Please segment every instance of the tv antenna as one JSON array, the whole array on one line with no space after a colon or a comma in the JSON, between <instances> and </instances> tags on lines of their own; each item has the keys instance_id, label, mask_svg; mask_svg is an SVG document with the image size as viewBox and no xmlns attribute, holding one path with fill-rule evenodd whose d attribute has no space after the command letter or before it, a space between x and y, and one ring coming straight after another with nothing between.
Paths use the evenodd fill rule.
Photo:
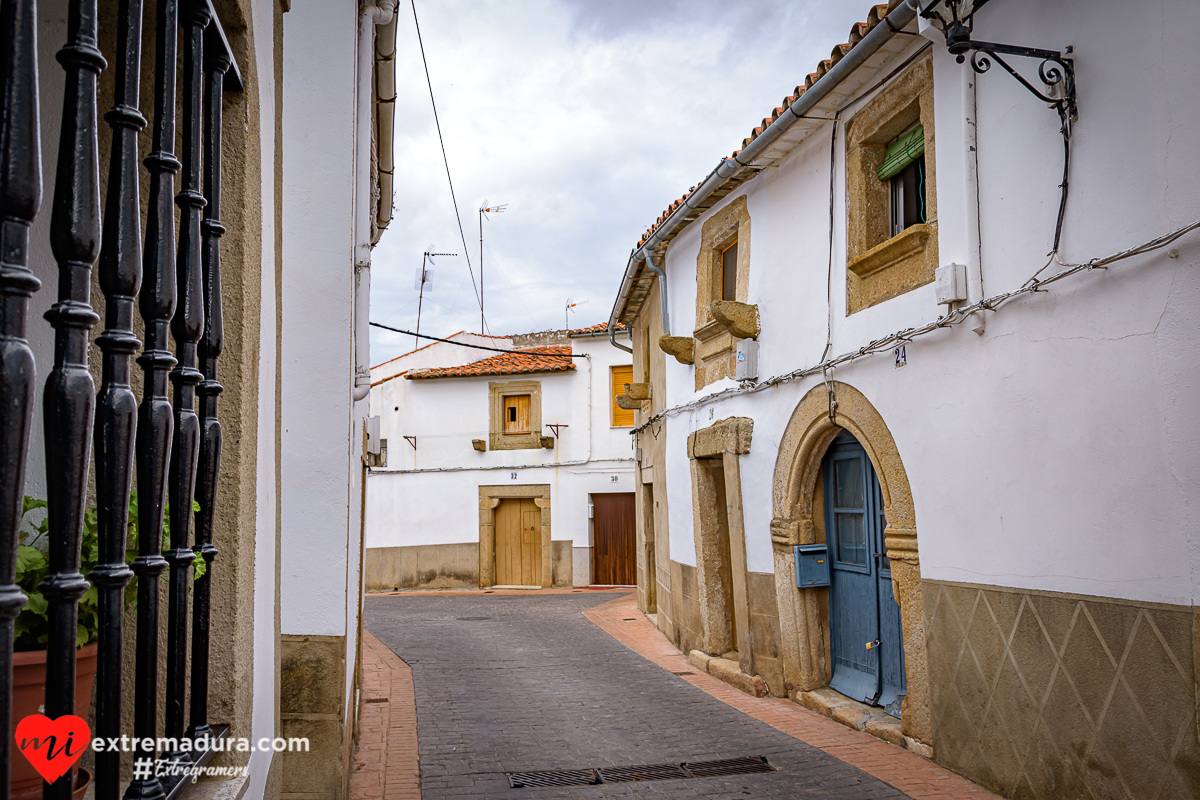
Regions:
<instances>
[{"instance_id":1,"label":"tv antenna","mask_svg":"<svg viewBox=\"0 0 1200 800\"><path fill-rule=\"evenodd\" d=\"M574 313L574 309L579 305L587 304L589 301L585 300L576 302L567 297L564 313L564 329L570 329L569 320L569 313Z\"/></svg>"},{"instance_id":2,"label":"tv antenna","mask_svg":"<svg viewBox=\"0 0 1200 800\"><path fill-rule=\"evenodd\" d=\"M481 334L485 334L484 307L484 286L483 263L483 233L482 222L488 213L502 213L507 210L508 204L489 205L486 198L482 203L479 209L480 253L480 297L481 319Z\"/></svg>"},{"instance_id":3,"label":"tv antenna","mask_svg":"<svg viewBox=\"0 0 1200 800\"><path fill-rule=\"evenodd\" d=\"M458 254L448 253L440 253L434 252L434 246L430 243L423 254L422 265L416 273L414 286L419 292L418 313L416 331L419 335L421 311L423 303L423 295L426 290L432 291L433 268L436 257L456 257ZM414 335L414 349L419 346L419 339Z\"/></svg>"}]
</instances>

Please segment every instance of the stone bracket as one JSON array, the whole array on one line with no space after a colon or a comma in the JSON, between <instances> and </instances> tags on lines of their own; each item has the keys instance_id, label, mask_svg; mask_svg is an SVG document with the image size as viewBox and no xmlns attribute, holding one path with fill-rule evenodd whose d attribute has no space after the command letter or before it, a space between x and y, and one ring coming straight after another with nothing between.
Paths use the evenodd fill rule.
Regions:
<instances>
[{"instance_id":1,"label":"stone bracket","mask_svg":"<svg viewBox=\"0 0 1200 800\"><path fill-rule=\"evenodd\" d=\"M636 401L640 401L649 400L652 395L652 385L649 383L626 383L624 386L626 396L630 399Z\"/></svg>"},{"instance_id":2,"label":"stone bracket","mask_svg":"<svg viewBox=\"0 0 1200 800\"><path fill-rule=\"evenodd\" d=\"M672 356L681 364L690 365L694 364L694 341L691 337L669 336L663 335L659 340L659 347L667 354Z\"/></svg>"},{"instance_id":3,"label":"stone bracket","mask_svg":"<svg viewBox=\"0 0 1200 800\"><path fill-rule=\"evenodd\" d=\"M711 303L710 311L715 321L720 324L736 339L757 339L761 331L759 310L757 305L725 300L716 300Z\"/></svg>"}]
</instances>

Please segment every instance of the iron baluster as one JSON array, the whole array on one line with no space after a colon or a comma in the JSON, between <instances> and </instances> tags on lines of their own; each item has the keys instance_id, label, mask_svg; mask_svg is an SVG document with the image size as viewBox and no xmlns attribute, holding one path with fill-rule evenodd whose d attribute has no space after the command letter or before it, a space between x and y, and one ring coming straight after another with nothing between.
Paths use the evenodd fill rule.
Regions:
<instances>
[{"instance_id":1,"label":"iron baluster","mask_svg":"<svg viewBox=\"0 0 1200 800\"><path fill-rule=\"evenodd\" d=\"M214 32L206 50L204 169L205 195L207 201L203 223L203 270L204 332L199 344L199 357L204 378L196 390L201 402L201 446L199 460L197 494L200 509L196 515L196 550L206 562L205 574L195 583L193 616L189 735L194 739L209 738L214 734L208 721L209 635L212 564L218 552L213 543L213 524L222 442L222 429L217 414L218 398L223 388L217 380L217 360L223 350L223 322L220 267L220 237L226 231L220 221L223 84L232 61Z\"/></svg>"},{"instance_id":2,"label":"iron baluster","mask_svg":"<svg viewBox=\"0 0 1200 800\"><path fill-rule=\"evenodd\" d=\"M168 327L177 302L173 264L175 244L173 199L175 174L181 165L174 155L178 8L177 0L158 0L155 45L155 103L152 152L144 162L151 175L143 259L143 281L138 302L145 329L145 346L137 361L144 374L143 398L139 407L136 434L136 465L139 494L138 510L139 554L131 566L138 578L137 636L134 713L135 759L154 759L155 748L141 749L141 741L157 736L159 576L168 566L160 554L169 455L172 437L171 407L167 394L167 371L176 363L168 349ZM165 795L159 779L154 774L133 780L125 792L126 799L157 800Z\"/></svg>"},{"instance_id":3,"label":"iron baluster","mask_svg":"<svg viewBox=\"0 0 1200 800\"><path fill-rule=\"evenodd\" d=\"M29 228L40 207L42 194L36 34L37 13L35 0L7 0L0 9L0 95L0 407L7 409L0 430L0 800L8 800L12 751L12 659L15 618L28 600L15 583L17 550L22 513L26 463L35 397L35 363L26 338L28 300L41 286L28 267Z\"/></svg>"},{"instance_id":4,"label":"iron baluster","mask_svg":"<svg viewBox=\"0 0 1200 800\"><path fill-rule=\"evenodd\" d=\"M184 26L183 185L175 200L180 209L179 238L176 272L179 301L170 326L176 345L177 366L170 372L173 394L175 436L171 454L169 479L170 549L163 554L170 566L165 725L165 736L178 739L184 732L183 706L187 668L187 648L189 569L195 557L189 545L201 426L194 407L196 385L204 378L197 367L197 346L204 327L201 257L202 253L201 216L206 203L201 188L201 173L203 66L203 35L212 15L205 0L185 0L181 17Z\"/></svg>"},{"instance_id":5,"label":"iron baluster","mask_svg":"<svg viewBox=\"0 0 1200 800\"><path fill-rule=\"evenodd\" d=\"M59 272L57 301L45 315L55 330L55 362L45 384L43 403L47 479L49 572L39 588L48 602L48 631L45 714L52 718L75 713L75 683L78 601L91 585L80 572L80 548L86 497L96 388L88 368L88 332L98 319L90 304L91 270L99 251L101 238L97 95L98 75L107 66L97 47L97 0L71 0L68 15L68 43L56 54L65 71L62 120L51 218L50 241ZM70 800L73 790L70 771L45 788L44 797Z\"/></svg>"},{"instance_id":6,"label":"iron baluster","mask_svg":"<svg viewBox=\"0 0 1200 800\"><path fill-rule=\"evenodd\" d=\"M98 588L99 648L96 682L95 736L110 738L121 736L124 589L134 574L124 563L137 413L137 402L130 385L131 359L141 344L133 332L134 301L141 283L141 249L138 135L147 122L138 110L141 67L142 0L120 0L114 106L104 115L113 132L99 268L99 283L105 298L105 331L95 340L103 355L101 387L98 393L94 436L99 560L89 579ZM95 793L98 800L116 800L120 795L120 752L99 750L95 755Z\"/></svg>"}]
</instances>

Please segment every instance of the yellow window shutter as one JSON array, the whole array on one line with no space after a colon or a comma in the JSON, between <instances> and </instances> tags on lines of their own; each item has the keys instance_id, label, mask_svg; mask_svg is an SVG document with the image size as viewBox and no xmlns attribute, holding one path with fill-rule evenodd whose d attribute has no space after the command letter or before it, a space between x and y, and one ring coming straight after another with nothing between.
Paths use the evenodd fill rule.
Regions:
<instances>
[{"instance_id":1,"label":"yellow window shutter","mask_svg":"<svg viewBox=\"0 0 1200 800\"><path fill-rule=\"evenodd\" d=\"M634 411L630 409L623 409L617 405L616 398L625 392L625 384L633 382L632 365L626 366L615 366L611 368L612 384L612 427L630 427L634 425Z\"/></svg>"}]
</instances>

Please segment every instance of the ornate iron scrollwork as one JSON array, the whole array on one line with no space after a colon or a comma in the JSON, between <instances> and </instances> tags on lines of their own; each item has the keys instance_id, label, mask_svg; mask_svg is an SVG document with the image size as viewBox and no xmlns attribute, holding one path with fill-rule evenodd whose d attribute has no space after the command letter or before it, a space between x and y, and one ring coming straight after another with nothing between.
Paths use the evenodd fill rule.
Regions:
<instances>
[{"instance_id":1,"label":"ornate iron scrollwork","mask_svg":"<svg viewBox=\"0 0 1200 800\"><path fill-rule=\"evenodd\" d=\"M974 15L988 0L944 0L944 6L949 15L949 19L937 8L940 0L932 0L920 13L924 18L938 21L941 25L949 52L955 55L958 63L963 63L969 52L971 69L979 75L991 70L993 60L1037 98L1055 108L1060 118L1064 149L1064 168L1059 206L1052 253L1057 253L1060 243L1067 197L1070 159L1070 141L1073 122L1078 118L1078 110L1074 67L1070 47L1064 52L975 40L972 39ZM1039 59L1038 77L1048 90L1042 91L1004 59L1004 55L1025 58ZM968 13L959 15L965 6Z\"/></svg>"}]
</instances>

